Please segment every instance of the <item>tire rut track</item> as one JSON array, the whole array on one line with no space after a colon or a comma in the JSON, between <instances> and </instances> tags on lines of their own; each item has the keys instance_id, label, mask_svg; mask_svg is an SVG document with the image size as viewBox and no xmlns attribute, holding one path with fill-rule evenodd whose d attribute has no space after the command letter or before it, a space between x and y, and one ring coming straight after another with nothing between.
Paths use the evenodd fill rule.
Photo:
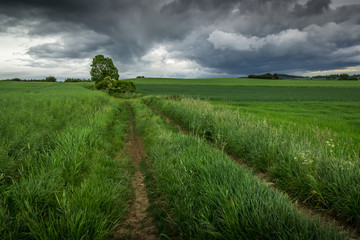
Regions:
<instances>
[{"instance_id":1,"label":"tire rut track","mask_svg":"<svg viewBox=\"0 0 360 240\"><path fill-rule=\"evenodd\" d=\"M298 202L298 200L293 198L294 197L288 196L293 202L294 207L300 212L304 215L313 218L319 218L321 222L325 225L332 225L341 231L345 231L351 233L354 237L350 240L360 239L360 229L354 227L350 225L346 224L330 215L324 212L320 213L310 207ZM179 131L180 133L189 135L192 134L191 132L178 125L175 121L167 116L162 112L146 102L144 103L155 113L161 117ZM254 172L254 177L258 178L264 184L268 185L276 191L285 192L277 188L275 183L271 181L268 173L263 171ZM248 169L252 169L252 166L232 154L222 151L226 154L235 162L240 165ZM217 148L216 145L212 147Z\"/></svg>"},{"instance_id":2,"label":"tire rut track","mask_svg":"<svg viewBox=\"0 0 360 240\"><path fill-rule=\"evenodd\" d=\"M134 190L135 196L134 200L130 203L131 205L129 213L127 217L116 231L112 239L135 239L150 240L159 239L156 234L157 231L152 218L147 211L149 205L149 201L146 188L144 182L144 176L139 169L139 166L141 161L145 155L145 149L140 136L135 133L135 125L134 114L127 104L130 113L129 128L129 136L124 149L127 155L131 157L135 169L134 178L132 182L132 186Z\"/></svg>"}]
</instances>

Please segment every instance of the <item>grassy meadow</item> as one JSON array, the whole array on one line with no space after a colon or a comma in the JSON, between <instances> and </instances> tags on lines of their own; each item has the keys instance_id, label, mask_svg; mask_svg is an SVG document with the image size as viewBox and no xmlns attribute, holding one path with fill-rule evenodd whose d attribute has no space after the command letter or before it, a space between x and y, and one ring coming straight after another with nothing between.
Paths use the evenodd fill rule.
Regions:
<instances>
[{"instance_id":1,"label":"grassy meadow","mask_svg":"<svg viewBox=\"0 0 360 240\"><path fill-rule=\"evenodd\" d=\"M210 78L188 79L164 78L138 78L134 79L129 79L139 86L144 85L172 85L183 86L181 85L189 86L187 85L198 86L257 86L280 87L338 87L345 88L360 87L360 81L348 81L326 80L282 80L260 79L238 78Z\"/></svg>"},{"instance_id":2,"label":"grassy meadow","mask_svg":"<svg viewBox=\"0 0 360 240\"><path fill-rule=\"evenodd\" d=\"M266 119L270 120L274 123L285 124L289 123L296 124L301 128L305 126L310 129L319 128L325 131L327 130L341 138L352 139L360 144L360 81L313 80L272 80L250 79L162 79L144 78L146 79L133 79L137 84L138 92L147 95L162 95L167 96L175 95L201 99L210 101L214 105L226 106L233 109L237 109L241 111L245 114L250 114L258 119Z\"/></svg>"},{"instance_id":3,"label":"grassy meadow","mask_svg":"<svg viewBox=\"0 0 360 240\"><path fill-rule=\"evenodd\" d=\"M206 85L204 86L194 85L137 85L137 92L149 95L177 95L208 100L227 101L242 101L271 102L298 102L303 101L338 102L360 102L360 88L337 88L303 87L275 87L253 86L228 86Z\"/></svg>"},{"instance_id":4,"label":"grassy meadow","mask_svg":"<svg viewBox=\"0 0 360 240\"><path fill-rule=\"evenodd\" d=\"M146 101L189 131L214 143L221 149L252 165L254 169L268 172L278 187L308 205L337 216L344 221L356 226L360 223L360 181L360 94L359 81L347 82L338 81L280 80L232 79L195 80L189 79L176 81L168 79L139 79L138 90L144 94L165 96L161 98L150 98ZM190 97L207 101L211 104L197 100L188 100L181 97Z\"/></svg>"},{"instance_id":5,"label":"grassy meadow","mask_svg":"<svg viewBox=\"0 0 360 240\"><path fill-rule=\"evenodd\" d=\"M347 235L336 231L331 225L325 225L317 218L312 219L300 213L294 206L286 195L273 189L254 177L251 171L236 163L223 152L214 148L209 144L195 136L182 134L176 131L144 104L139 101L133 103L137 124L137 129L143 137L148 152L147 157L152 168L148 168L150 183L152 187L151 193L159 205L166 206L165 218L169 219L178 232L178 237L182 239L348 239Z\"/></svg>"},{"instance_id":6,"label":"grassy meadow","mask_svg":"<svg viewBox=\"0 0 360 240\"><path fill-rule=\"evenodd\" d=\"M114 160L115 151L121 148L125 135L127 114L124 105L101 92L88 90L78 85L69 85L58 83L46 83L0 82L0 134L0 235L2 239L104 239L113 231L119 220L125 216L128 208L127 203L132 197L130 182L127 170L130 164L126 156L119 156L123 161Z\"/></svg>"},{"instance_id":7,"label":"grassy meadow","mask_svg":"<svg viewBox=\"0 0 360 240\"><path fill-rule=\"evenodd\" d=\"M259 120L264 119L270 120L274 124L280 125L292 123L303 129L305 128L310 130L318 128L324 131L329 131L334 137L346 140L351 139L357 143L360 143L360 102L316 102L308 101L294 102L290 101L282 102L265 102L239 101L235 102L211 101L213 105L225 107L243 112L245 114L250 114Z\"/></svg>"},{"instance_id":8,"label":"grassy meadow","mask_svg":"<svg viewBox=\"0 0 360 240\"><path fill-rule=\"evenodd\" d=\"M127 216L134 193L131 183L133 176L131 159L122 151L133 110L136 132L142 137L147 155L142 164L153 216L158 225L158 233L165 239L347 239L351 235L316 217L312 218L300 211L294 200L326 213L355 228L360 225L360 81L292 80L224 79L186 79L140 78L131 80L136 84L137 94L115 97L93 89L93 83L0 82L0 235L5 239L107 239ZM262 182L254 176L257 171L267 172L276 188ZM187 130L188 134L180 133L176 127L165 121L165 117ZM228 155L234 156L247 166L234 162Z\"/></svg>"},{"instance_id":9,"label":"grassy meadow","mask_svg":"<svg viewBox=\"0 0 360 240\"><path fill-rule=\"evenodd\" d=\"M293 196L322 210L334 213L352 223L360 224L360 206L359 202L360 196L360 152L359 145L349 140L336 138L329 132L314 128L309 131L290 124L273 124L270 120L264 119L260 120L255 118L251 115L227 108L217 108L205 101L190 99L182 99L170 100L152 97L147 100L151 105L160 110L167 116L171 117L180 125L197 135L212 142L220 148L246 162L251 164L255 169L268 172L271 178L280 189L284 190Z\"/></svg>"}]
</instances>

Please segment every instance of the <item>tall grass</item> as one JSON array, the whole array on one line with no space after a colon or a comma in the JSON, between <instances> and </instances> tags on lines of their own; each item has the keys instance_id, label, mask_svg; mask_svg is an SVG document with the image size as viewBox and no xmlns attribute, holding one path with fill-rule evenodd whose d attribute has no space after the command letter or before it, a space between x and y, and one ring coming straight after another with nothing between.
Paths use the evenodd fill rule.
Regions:
<instances>
[{"instance_id":1,"label":"tall grass","mask_svg":"<svg viewBox=\"0 0 360 240\"><path fill-rule=\"evenodd\" d=\"M315 128L318 128L322 131L329 131L338 138L343 138L342 141L352 139L355 144L360 144L360 102L297 102L288 102L247 102L242 101L234 102L212 101L212 105L220 105L239 110L244 114L249 113L259 120L267 119L267 120L272 122L272 124L283 125L289 123L295 123L298 128L306 128L311 131Z\"/></svg>"},{"instance_id":2,"label":"tall grass","mask_svg":"<svg viewBox=\"0 0 360 240\"><path fill-rule=\"evenodd\" d=\"M105 239L127 212L127 201L131 198L130 179L125 170L131 163L124 155L120 161L114 159L114 149L118 149L122 146L125 134L126 120L126 113L124 105L97 91L91 91L75 85L32 83L2 83L2 93L0 99L0 134L1 159L0 164L0 235L4 239Z\"/></svg>"},{"instance_id":3,"label":"tall grass","mask_svg":"<svg viewBox=\"0 0 360 240\"><path fill-rule=\"evenodd\" d=\"M162 195L166 202L167 210L173 224L180 233L180 238L187 239L346 239L346 236L338 233L329 227L325 227L320 224L318 219L309 219L295 210L287 196L274 190L253 177L252 173L232 161L226 154L213 148L197 137L172 132L166 124L143 104L138 102L132 104L134 109L137 123L137 129L143 136L144 142L147 148L147 156L151 165L149 169L155 186L152 194Z\"/></svg>"},{"instance_id":4,"label":"tall grass","mask_svg":"<svg viewBox=\"0 0 360 240\"><path fill-rule=\"evenodd\" d=\"M315 129L310 133L289 125L275 126L268 120L258 120L250 115L224 108L216 108L207 102L190 99L181 99L177 101L151 98L150 103L178 122L182 126L209 140L245 161L251 163L256 169L268 171L278 187L285 190L292 195L322 210L326 210L335 214L351 224L360 224L360 155L359 146L352 143L336 139L329 132L325 132Z\"/></svg>"}]
</instances>

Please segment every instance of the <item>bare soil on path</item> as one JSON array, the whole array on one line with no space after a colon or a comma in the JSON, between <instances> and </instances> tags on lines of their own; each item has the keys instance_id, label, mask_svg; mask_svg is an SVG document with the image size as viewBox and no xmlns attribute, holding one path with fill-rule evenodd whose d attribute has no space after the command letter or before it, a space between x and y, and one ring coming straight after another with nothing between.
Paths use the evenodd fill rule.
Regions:
<instances>
[{"instance_id":1,"label":"bare soil on path","mask_svg":"<svg viewBox=\"0 0 360 240\"><path fill-rule=\"evenodd\" d=\"M145 149L142 142L141 137L135 134L134 125L134 118L132 115L128 127L129 125L129 135L128 140L125 146L125 150L128 155L132 158L133 165L135 166L135 171L134 178L132 182L132 186L134 190L135 196L134 200L130 203L131 205L129 213L127 217L123 222L123 223L116 231L112 239L135 239L148 240L159 239L156 234L156 228L153 222L152 218L147 211L147 209L149 206L149 201L146 188L144 182L144 176L139 169L139 165L142 159L145 155Z\"/></svg>"}]
</instances>

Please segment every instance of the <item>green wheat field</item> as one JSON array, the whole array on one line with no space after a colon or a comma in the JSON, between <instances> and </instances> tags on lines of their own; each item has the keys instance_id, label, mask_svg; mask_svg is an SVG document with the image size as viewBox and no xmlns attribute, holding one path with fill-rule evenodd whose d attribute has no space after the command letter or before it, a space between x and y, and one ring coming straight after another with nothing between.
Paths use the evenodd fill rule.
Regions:
<instances>
[{"instance_id":1,"label":"green wheat field","mask_svg":"<svg viewBox=\"0 0 360 240\"><path fill-rule=\"evenodd\" d=\"M159 239L356 239L360 224L360 81L223 79L178 79L144 78L131 80L136 84L137 94L114 97L94 89L94 83L61 83L0 81L0 239L110 239L116 228L121 225L129 212L131 200L135 197L131 182L134 177L133 163L123 150L132 120L135 122L135 131L141 137L146 149L146 155L142 162L142 170L151 205L149 212L156 222ZM337 220L341 226L305 214L299 206L306 207ZM257 177L258 173L266 174L273 185L266 184Z\"/></svg>"}]
</instances>

